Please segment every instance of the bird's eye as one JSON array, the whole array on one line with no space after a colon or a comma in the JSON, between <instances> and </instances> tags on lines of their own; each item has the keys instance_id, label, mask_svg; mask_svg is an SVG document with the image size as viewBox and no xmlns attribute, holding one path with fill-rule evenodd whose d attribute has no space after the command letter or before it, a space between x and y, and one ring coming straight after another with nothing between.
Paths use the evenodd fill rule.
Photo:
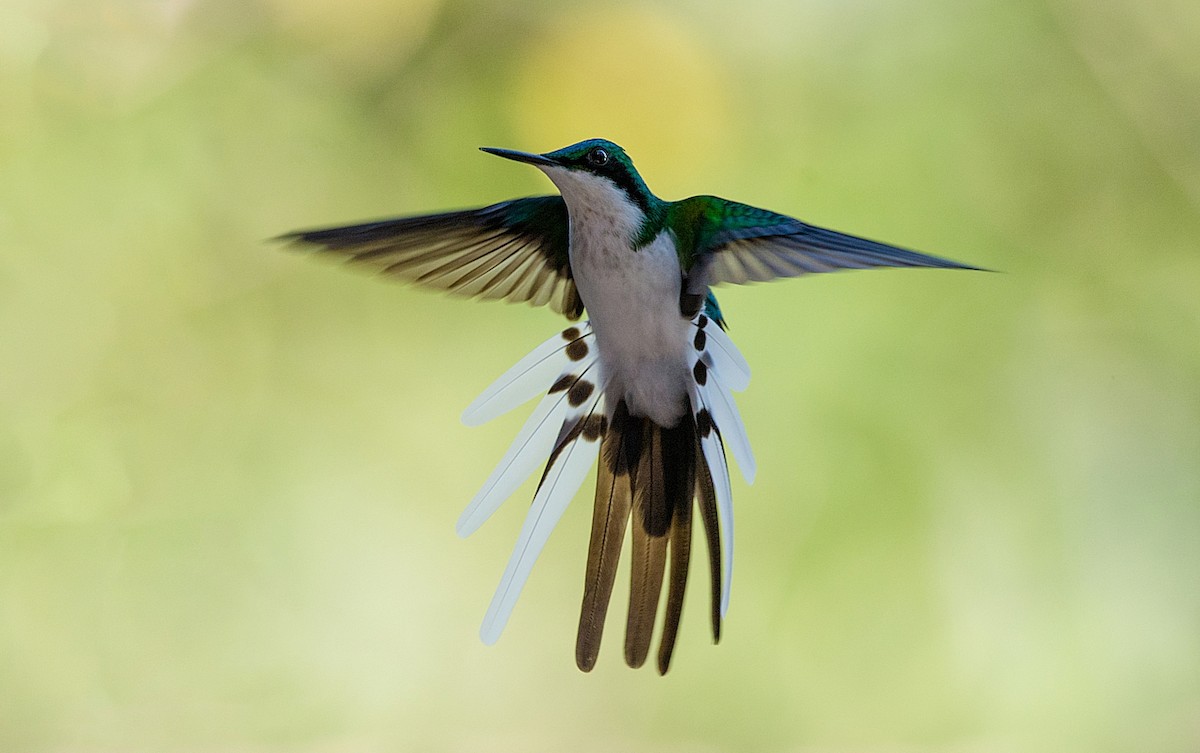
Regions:
<instances>
[{"instance_id":1,"label":"bird's eye","mask_svg":"<svg viewBox=\"0 0 1200 753\"><path fill-rule=\"evenodd\" d=\"M607 151L601 147L597 147L589 152L588 153L586 158L589 164L596 167L600 167L608 163L609 159L609 155Z\"/></svg>"}]
</instances>

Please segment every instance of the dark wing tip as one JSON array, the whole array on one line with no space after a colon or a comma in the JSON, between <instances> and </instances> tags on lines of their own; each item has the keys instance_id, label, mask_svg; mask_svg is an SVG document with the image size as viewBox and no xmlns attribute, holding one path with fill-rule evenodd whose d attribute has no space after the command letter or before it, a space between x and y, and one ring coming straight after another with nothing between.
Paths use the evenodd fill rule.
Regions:
<instances>
[{"instance_id":1,"label":"dark wing tip","mask_svg":"<svg viewBox=\"0 0 1200 753\"><path fill-rule=\"evenodd\" d=\"M889 267L918 267L968 270L973 271L992 271L984 268L952 260L948 258L816 226L798 222L798 229L788 236L802 249L809 246L815 249L844 257L848 267L855 266L861 263L866 266Z\"/></svg>"},{"instance_id":2,"label":"dark wing tip","mask_svg":"<svg viewBox=\"0 0 1200 753\"><path fill-rule=\"evenodd\" d=\"M335 243L318 240L311 231L293 231L266 239L263 243L276 244L282 252L306 255L322 255L327 252L336 250L340 247Z\"/></svg>"},{"instance_id":3,"label":"dark wing tip","mask_svg":"<svg viewBox=\"0 0 1200 753\"><path fill-rule=\"evenodd\" d=\"M927 268L956 269L955 270L971 271L993 273L998 272L996 270L948 260L943 260L947 263L936 265L921 265ZM920 268L919 266L913 268Z\"/></svg>"},{"instance_id":4,"label":"dark wing tip","mask_svg":"<svg viewBox=\"0 0 1200 753\"><path fill-rule=\"evenodd\" d=\"M304 237L306 233L303 231L293 231L268 238L263 242L285 244L289 247L296 247L304 243Z\"/></svg>"},{"instance_id":5,"label":"dark wing tip","mask_svg":"<svg viewBox=\"0 0 1200 753\"><path fill-rule=\"evenodd\" d=\"M954 268L966 270L997 274L1003 274L1003 271L990 268L980 267L972 265L962 264L956 264Z\"/></svg>"},{"instance_id":6,"label":"dark wing tip","mask_svg":"<svg viewBox=\"0 0 1200 753\"><path fill-rule=\"evenodd\" d=\"M289 250L296 250L320 248L332 249L344 245L353 245L353 242L347 243L347 232L348 228L339 227L311 230L304 230L292 231L267 239L267 242L284 244Z\"/></svg>"},{"instance_id":7,"label":"dark wing tip","mask_svg":"<svg viewBox=\"0 0 1200 753\"><path fill-rule=\"evenodd\" d=\"M920 263L909 265L916 268L924 267L929 268L955 269L968 271L995 272L996 270L956 261L948 258L926 254L919 252L911 252L920 257Z\"/></svg>"}]
</instances>

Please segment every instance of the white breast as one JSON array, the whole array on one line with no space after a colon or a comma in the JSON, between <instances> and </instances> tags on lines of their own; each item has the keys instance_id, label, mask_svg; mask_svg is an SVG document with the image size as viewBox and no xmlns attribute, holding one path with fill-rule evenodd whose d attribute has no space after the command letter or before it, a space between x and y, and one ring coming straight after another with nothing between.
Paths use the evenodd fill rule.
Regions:
<instances>
[{"instance_id":1,"label":"white breast","mask_svg":"<svg viewBox=\"0 0 1200 753\"><path fill-rule=\"evenodd\" d=\"M632 245L642 223L642 211L609 181L590 174L557 169L547 170L567 201L570 223L570 258L572 273L594 330L602 369L611 378L608 393L624 398L631 414L647 416L662 426L673 426L685 412L690 374L688 364L689 324L679 311L681 272L672 236L664 232L647 245L635 250Z\"/></svg>"}]
</instances>

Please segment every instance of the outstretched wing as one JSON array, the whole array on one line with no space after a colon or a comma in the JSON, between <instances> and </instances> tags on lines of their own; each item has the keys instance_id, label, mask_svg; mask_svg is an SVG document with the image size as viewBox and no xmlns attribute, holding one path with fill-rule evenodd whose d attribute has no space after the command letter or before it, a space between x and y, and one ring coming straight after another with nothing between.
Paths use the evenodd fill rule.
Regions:
<instances>
[{"instance_id":1,"label":"outstretched wing","mask_svg":"<svg viewBox=\"0 0 1200 753\"><path fill-rule=\"evenodd\" d=\"M378 221L350 226L300 231L282 235L281 239L343 256L351 263L364 265L403 280L465 296L546 305L574 320L580 317L584 309L570 271L568 254L569 236L567 210L561 195L517 199L478 209Z\"/></svg>"},{"instance_id":2,"label":"outstretched wing","mask_svg":"<svg viewBox=\"0 0 1200 753\"><path fill-rule=\"evenodd\" d=\"M879 267L930 267L972 269L976 268L949 260L810 225L788 216L711 196L696 196L673 204L670 209L670 226L675 229L684 268L687 274L687 293L701 295L710 284L762 282L776 278L848 269Z\"/></svg>"}]
</instances>

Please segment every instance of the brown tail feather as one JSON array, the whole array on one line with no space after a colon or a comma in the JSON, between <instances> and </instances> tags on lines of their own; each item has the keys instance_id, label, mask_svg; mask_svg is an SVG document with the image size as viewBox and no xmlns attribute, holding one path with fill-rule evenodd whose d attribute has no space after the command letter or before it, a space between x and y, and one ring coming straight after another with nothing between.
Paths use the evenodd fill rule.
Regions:
<instances>
[{"instance_id":1,"label":"brown tail feather","mask_svg":"<svg viewBox=\"0 0 1200 753\"><path fill-rule=\"evenodd\" d=\"M666 561L667 537L673 507L666 498L666 476L663 461L663 442L660 428L647 418L635 419L640 425L642 439L638 461L631 476L633 499L631 582L625 641L625 660L630 667L641 667L647 657L652 639Z\"/></svg>"},{"instance_id":2,"label":"brown tail feather","mask_svg":"<svg viewBox=\"0 0 1200 753\"><path fill-rule=\"evenodd\" d=\"M623 400L618 405L601 445L591 536L587 564L585 587L576 644L576 663L582 671L590 671L594 666L598 655L605 619L613 588L622 545L630 514L632 499L629 468L626 461L625 448L629 417Z\"/></svg>"},{"instance_id":3,"label":"brown tail feather","mask_svg":"<svg viewBox=\"0 0 1200 753\"><path fill-rule=\"evenodd\" d=\"M663 630L658 655L658 672L664 675L669 669L679 627L689 567L692 532L692 497L689 495L677 497L669 538L670 563L668 596Z\"/></svg>"}]
</instances>

